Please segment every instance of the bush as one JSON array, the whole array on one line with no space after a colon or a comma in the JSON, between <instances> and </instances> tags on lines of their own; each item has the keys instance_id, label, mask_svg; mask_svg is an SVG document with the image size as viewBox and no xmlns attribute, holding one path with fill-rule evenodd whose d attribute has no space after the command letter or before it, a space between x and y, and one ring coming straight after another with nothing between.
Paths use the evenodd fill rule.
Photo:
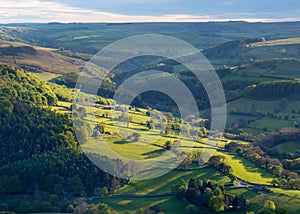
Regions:
<instances>
[{"instance_id":1,"label":"bush","mask_svg":"<svg viewBox=\"0 0 300 214\"><path fill-rule=\"evenodd\" d=\"M33 211L33 207L31 203L32 202L26 201L24 202L20 205L19 209L21 213L29 213Z\"/></svg>"}]
</instances>

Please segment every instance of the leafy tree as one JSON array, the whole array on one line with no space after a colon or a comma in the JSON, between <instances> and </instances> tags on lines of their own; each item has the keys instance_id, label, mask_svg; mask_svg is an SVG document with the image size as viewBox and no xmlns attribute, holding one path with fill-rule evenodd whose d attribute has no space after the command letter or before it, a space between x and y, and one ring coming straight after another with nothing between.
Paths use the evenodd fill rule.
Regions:
<instances>
[{"instance_id":1,"label":"leafy tree","mask_svg":"<svg viewBox=\"0 0 300 214\"><path fill-rule=\"evenodd\" d=\"M207 133L207 129L203 126L201 128L200 126L198 133L199 137L203 138L206 137L207 137L208 131Z\"/></svg>"},{"instance_id":2,"label":"leafy tree","mask_svg":"<svg viewBox=\"0 0 300 214\"><path fill-rule=\"evenodd\" d=\"M20 205L19 209L21 213L28 213L33 212L33 207L31 203L32 202L26 201L25 201Z\"/></svg>"},{"instance_id":3,"label":"leafy tree","mask_svg":"<svg viewBox=\"0 0 300 214\"><path fill-rule=\"evenodd\" d=\"M276 206L274 202L270 200L268 200L264 203L264 207L265 209L274 210L276 209Z\"/></svg>"},{"instance_id":4,"label":"leafy tree","mask_svg":"<svg viewBox=\"0 0 300 214\"><path fill-rule=\"evenodd\" d=\"M21 183L18 177L19 176L1 176L0 179L0 185L1 189L2 189L7 193L19 193L21 190Z\"/></svg>"},{"instance_id":5,"label":"leafy tree","mask_svg":"<svg viewBox=\"0 0 300 214\"><path fill-rule=\"evenodd\" d=\"M175 184L172 188L172 192L175 193L176 197L181 198L183 198L185 195L185 193L188 187L186 182L182 179L180 184L176 185Z\"/></svg>"},{"instance_id":6,"label":"leafy tree","mask_svg":"<svg viewBox=\"0 0 300 214\"><path fill-rule=\"evenodd\" d=\"M108 207L109 206L103 203L100 203L96 205L96 214L111 214L110 208Z\"/></svg>"},{"instance_id":7,"label":"leafy tree","mask_svg":"<svg viewBox=\"0 0 300 214\"><path fill-rule=\"evenodd\" d=\"M134 142L138 142L140 139L141 135L139 133L135 132L132 134L132 137Z\"/></svg>"},{"instance_id":8,"label":"leafy tree","mask_svg":"<svg viewBox=\"0 0 300 214\"><path fill-rule=\"evenodd\" d=\"M165 146L166 150L171 150L172 146L173 146L173 142L169 140L167 142L166 140Z\"/></svg>"},{"instance_id":9,"label":"leafy tree","mask_svg":"<svg viewBox=\"0 0 300 214\"><path fill-rule=\"evenodd\" d=\"M85 191L81 178L77 175L78 176L74 176L72 179L73 193L73 195L78 196L84 196L86 195Z\"/></svg>"},{"instance_id":10,"label":"leafy tree","mask_svg":"<svg viewBox=\"0 0 300 214\"><path fill-rule=\"evenodd\" d=\"M58 208L54 205L47 201L42 201L40 207L41 211L44 212L57 212L58 210Z\"/></svg>"},{"instance_id":11,"label":"leafy tree","mask_svg":"<svg viewBox=\"0 0 300 214\"><path fill-rule=\"evenodd\" d=\"M222 196L214 196L210 198L208 205L213 211L214 209L214 212L220 212L225 210L225 206L224 197Z\"/></svg>"},{"instance_id":12,"label":"leafy tree","mask_svg":"<svg viewBox=\"0 0 300 214\"><path fill-rule=\"evenodd\" d=\"M109 194L108 189L105 187L98 188L100 187L96 188L94 191L94 194L97 196L101 196L99 197L105 196Z\"/></svg>"},{"instance_id":13,"label":"leafy tree","mask_svg":"<svg viewBox=\"0 0 300 214\"><path fill-rule=\"evenodd\" d=\"M59 199L56 195L52 194L51 194L48 199L48 202L52 204L54 206L58 207L59 203Z\"/></svg>"},{"instance_id":14,"label":"leafy tree","mask_svg":"<svg viewBox=\"0 0 300 214\"><path fill-rule=\"evenodd\" d=\"M148 120L146 125L149 130L154 130L155 129L155 125L153 121L152 120Z\"/></svg>"}]
</instances>

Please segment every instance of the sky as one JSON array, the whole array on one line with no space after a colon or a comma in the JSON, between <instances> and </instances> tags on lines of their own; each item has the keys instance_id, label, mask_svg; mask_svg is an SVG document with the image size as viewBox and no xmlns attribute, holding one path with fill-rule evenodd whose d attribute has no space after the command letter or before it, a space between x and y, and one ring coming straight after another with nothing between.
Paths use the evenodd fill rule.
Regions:
<instances>
[{"instance_id":1,"label":"sky","mask_svg":"<svg viewBox=\"0 0 300 214\"><path fill-rule=\"evenodd\" d=\"M193 22L241 20L245 21L254 22L300 21L300 1L296 0L0 0L0 23L57 22L153 22Z\"/></svg>"}]
</instances>

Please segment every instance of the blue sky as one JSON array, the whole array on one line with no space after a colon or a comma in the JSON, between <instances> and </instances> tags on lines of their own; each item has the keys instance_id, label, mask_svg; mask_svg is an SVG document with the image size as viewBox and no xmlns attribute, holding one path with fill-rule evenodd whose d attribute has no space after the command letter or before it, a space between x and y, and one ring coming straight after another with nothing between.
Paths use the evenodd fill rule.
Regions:
<instances>
[{"instance_id":1,"label":"blue sky","mask_svg":"<svg viewBox=\"0 0 300 214\"><path fill-rule=\"evenodd\" d=\"M0 23L25 22L49 22L53 21L68 22L127 22L150 21L215 21L234 20L257 21L291 21L300 20L300 1L296 0L228 0L0 0Z\"/></svg>"}]
</instances>

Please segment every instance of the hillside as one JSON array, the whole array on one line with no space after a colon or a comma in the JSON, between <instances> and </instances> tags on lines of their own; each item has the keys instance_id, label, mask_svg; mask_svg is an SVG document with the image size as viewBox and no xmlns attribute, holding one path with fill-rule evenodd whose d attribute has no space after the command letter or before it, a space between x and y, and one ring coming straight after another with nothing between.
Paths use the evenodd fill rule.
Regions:
<instances>
[{"instance_id":1,"label":"hillside","mask_svg":"<svg viewBox=\"0 0 300 214\"><path fill-rule=\"evenodd\" d=\"M300 54L299 49L300 45L299 38L292 38L280 40L265 40L265 38L251 39L245 39L230 41L220 45L203 50L204 55L215 65L220 66L223 64L228 65L234 65L244 63L249 63L258 60L267 60L273 58L289 58L300 59Z\"/></svg>"},{"instance_id":2,"label":"hillside","mask_svg":"<svg viewBox=\"0 0 300 214\"><path fill-rule=\"evenodd\" d=\"M80 72L83 67L85 66L86 62L82 60L68 57L53 52L46 49L35 47L20 43L17 43L17 45L14 43L9 44L0 40L0 62L9 65L13 65L13 66L25 69L30 72L48 72L58 74L63 74L73 72Z\"/></svg>"},{"instance_id":3,"label":"hillside","mask_svg":"<svg viewBox=\"0 0 300 214\"><path fill-rule=\"evenodd\" d=\"M8 195L25 194L32 194L41 191L43 192L32 207L32 211L45 209L43 203L48 200L49 194L53 194L62 203L56 204L48 202L49 211L65 211L66 207L70 204L75 196L84 196L87 194L92 194L96 188L107 187L109 191L113 191L123 185L126 181L111 176L100 170L93 165L82 152L79 147L74 134L74 130L71 119L68 115L54 113L47 107L57 104L57 98L55 93L48 84L39 80L34 76L4 65L0 65L0 96L1 104L0 121L1 127L0 132L1 162L0 173L0 183L1 193L5 195L0 199L6 201L5 205L11 210L18 211L22 211L21 204L27 200L32 202L33 198L29 196L17 201L10 201ZM99 159L105 160L105 157L98 156ZM118 167L122 167L121 162ZM87 175L92 176L87 179ZM38 190L34 189L38 186Z\"/></svg>"}]
</instances>

